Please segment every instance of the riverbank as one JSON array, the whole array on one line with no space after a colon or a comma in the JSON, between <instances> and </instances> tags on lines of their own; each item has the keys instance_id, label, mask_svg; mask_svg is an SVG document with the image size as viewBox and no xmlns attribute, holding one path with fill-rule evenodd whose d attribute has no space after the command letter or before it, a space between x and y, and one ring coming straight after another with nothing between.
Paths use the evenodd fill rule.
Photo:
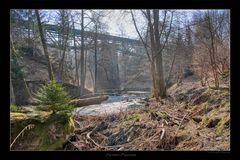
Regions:
<instances>
[{"instance_id":1,"label":"riverbank","mask_svg":"<svg viewBox=\"0 0 240 160\"><path fill-rule=\"evenodd\" d=\"M158 102L154 99L144 99L143 101L144 107L140 107L136 110L123 110L119 112L111 113L109 108L109 114L91 114L88 112L84 115L79 114L74 116L75 122L75 131L73 136L68 139L68 143L64 147L65 150L147 150L195 150L199 151L218 150L230 150L230 105L229 88L223 87L217 90L213 88L204 87L200 87L198 82L186 82L181 86L174 85L169 90L172 96L168 96L167 98ZM110 109L116 99L120 100L116 103L124 104L127 100L122 97L112 97L109 99L110 103L103 103L103 109L106 104Z\"/></svg>"}]
</instances>

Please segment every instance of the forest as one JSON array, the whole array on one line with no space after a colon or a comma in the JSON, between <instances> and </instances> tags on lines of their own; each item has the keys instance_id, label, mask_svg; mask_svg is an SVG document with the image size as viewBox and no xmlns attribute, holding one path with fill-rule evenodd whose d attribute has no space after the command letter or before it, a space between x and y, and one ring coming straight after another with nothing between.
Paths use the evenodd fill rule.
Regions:
<instances>
[{"instance_id":1,"label":"forest","mask_svg":"<svg viewBox=\"0 0 240 160\"><path fill-rule=\"evenodd\" d=\"M187 151L230 151L230 10L212 9L208 10L152 9L130 10L64 9L10 9L10 140L10 150L21 150L41 151L50 150L105 151L164 151L168 150Z\"/></svg>"}]
</instances>

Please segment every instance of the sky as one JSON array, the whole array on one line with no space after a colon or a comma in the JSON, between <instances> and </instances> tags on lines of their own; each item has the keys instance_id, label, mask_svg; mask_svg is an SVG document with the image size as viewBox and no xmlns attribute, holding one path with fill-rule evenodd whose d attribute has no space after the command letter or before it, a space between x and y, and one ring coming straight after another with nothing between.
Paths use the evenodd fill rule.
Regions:
<instances>
[{"instance_id":1,"label":"sky","mask_svg":"<svg viewBox=\"0 0 240 160\"><path fill-rule=\"evenodd\" d=\"M134 26L133 23L131 15L128 13L124 13L122 12L127 10L107 10L105 11L110 11L108 15L102 19L103 23L106 23L108 27L107 26L107 31L112 35L123 37L131 38L133 39L137 39L139 38ZM133 10L133 11L137 25L140 31L143 27L145 27L144 19L141 14L141 13L136 10ZM55 15L55 14L57 10L44 10L44 11L48 18L54 19ZM178 10L178 12L187 13L187 17L190 18L193 11L194 10ZM81 25L77 25L76 28L79 29ZM81 11L79 10L73 10L79 12Z\"/></svg>"},{"instance_id":2,"label":"sky","mask_svg":"<svg viewBox=\"0 0 240 160\"><path fill-rule=\"evenodd\" d=\"M107 31L112 35L130 38L135 39L139 39L138 35L133 24L132 18L130 14L126 14L126 11L131 11L129 10L104 10L106 11L110 11L107 16L102 19L103 23L106 23L108 27L107 26ZM185 21L190 21L193 13L197 11L205 11L203 10L192 10L188 9L190 10L175 10L175 15L174 23L181 26L182 23L187 22ZM141 30L142 30L146 23L143 21L145 21L140 12L136 10L133 10L137 25L140 31ZM50 16L53 20L54 18L54 12L56 12L56 10L44 10L46 14L47 13L51 13L47 15ZM74 28L80 29L80 25L79 25ZM82 10L73 10L79 12ZM185 22L179 22L181 21L179 20L183 20ZM87 23L87 19L86 22L84 23ZM176 17L177 14L178 17ZM80 20L80 18L77 19Z\"/></svg>"},{"instance_id":3,"label":"sky","mask_svg":"<svg viewBox=\"0 0 240 160\"><path fill-rule=\"evenodd\" d=\"M131 18L130 14L121 19L118 18L121 17L121 14L119 10L114 10L116 11L111 14L112 19L107 21L107 22L109 26L109 32L114 35L118 35L121 33L121 29L123 31L124 35L124 37L135 38L133 39L138 39L138 35L133 24L132 18ZM134 14L135 18L138 28L140 28L140 29L145 26L142 25L145 24L143 19L144 18L140 16L142 15L137 14L136 10L132 12L136 13ZM192 14L193 10L183 10L180 12L188 12L187 16L186 18L190 19ZM179 9L178 11L180 11Z\"/></svg>"}]
</instances>

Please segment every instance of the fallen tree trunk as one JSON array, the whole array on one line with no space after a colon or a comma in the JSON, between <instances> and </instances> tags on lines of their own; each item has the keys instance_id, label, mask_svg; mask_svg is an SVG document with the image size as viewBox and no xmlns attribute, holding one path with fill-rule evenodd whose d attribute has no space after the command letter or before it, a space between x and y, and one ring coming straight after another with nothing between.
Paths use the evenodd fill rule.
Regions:
<instances>
[{"instance_id":1,"label":"fallen tree trunk","mask_svg":"<svg viewBox=\"0 0 240 160\"><path fill-rule=\"evenodd\" d=\"M104 96L106 95L102 96L101 96L89 98L79 99L75 99L71 101L70 100L70 104L75 106L76 107L80 107L89 105L98 104L99 104L104 101L108 99L108 96Z\"/></svg>"}]
</instances>

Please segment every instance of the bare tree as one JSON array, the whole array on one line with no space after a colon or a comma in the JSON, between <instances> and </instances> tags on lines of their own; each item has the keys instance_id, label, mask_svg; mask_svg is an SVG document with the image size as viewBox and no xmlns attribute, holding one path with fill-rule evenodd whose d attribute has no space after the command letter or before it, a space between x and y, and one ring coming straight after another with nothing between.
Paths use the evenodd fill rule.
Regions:
<instances>
[{"instance_id":1,"label":"bare tree","mask_svg":"<svg viewBox=\"0 0 240 160\"><path fill-rule=\"evenodd\" d=\"M196 21L204 21L196 26L196 30L195 34L196 42L194 49L195 53L194 58L198 64L200 68L199 70L202 81L208 77L210 72L212 75L215 87L219 89L219 75L223 73L224 71L229 69L228 64L229 66L229 46L225 45L221 42L226 42L227 45L229 34L229 29L228 31L229 24L227 21L227 16L225 16L225 11L208 11L198 14L195 18ZM205 85L203 81L201 85ZM224 41L226 37L227 41ZM198 61L201 60L203 61Z\"/></svg>"},{"instance_id":2,"label":"bare tree","mask_svg":"<svg viewBox=\"0 0 240 160\"><path fill-rule=\"evenodd\" d=\"M48 71L50 81L51 79L52 81L54 77L53 76L53 72L52 67L49 56L47 47L46 40L44 36L43 30L40 17L39 12L38 10L35 10L35 13L37 18L37 22L39 30L41 40L44 51L45 56L47 61Z\"/></svg>"},{"instance_id":3,"label":"bare tree","mask_svg":"<svg viewBox=\"0 0 240 160\"><path fill-rule=\"evenodd\" d=\"M67 43L69 39L69 31L70 29L69 18L70 20L69 16L69 12L65 10L60 10L59 13L60 20L59 18L61 31L60 33L61 35L60 44L59 42L60 51L62 52L62 56L60 61L58 70L59 74L58 76L60 81L63 81L64 77L64 62L66 55Z\"/></svg>"},{"instance_id":4,"label":"bare tree","mask_svg":"<svg viewBox=\"0 0 240 160\"><path fill-rule=\"evenodd\" d=\"M150 64L151 71L153 82L153 89L154 97L159 100L159 97L164 98L166 95L166 88L165 86L164 77L162 59L162 54L168 40L171 31L173 16L173 12L171 12L171 17L169 22L167 22L167 15L168 11L166 10L163 11L163 19L160 24L159 11L160 10L145 10L147 11L142 10L142 13L145 17L147 21L149 37L150 39L150 45L148 45L146 41L144 41L143 37L138 29L135 18L134 17L132 10L131 13L135 28L145 48Z\"/></svg>"},{"instance_id":5,"label":"bare tree","mask_svg":"<svg viewBox=\"0 0 240 160\"><path fill-rule=\"evenodd\" d=\"M85 65L84 61L85 63L84 48L84 11L82 8L81 13L81 59L80 57L81 64L80 62L81 66L81 80L80 91L80 95L83 95L83 93L85 85Z\"/></svg>"},{"instance_id":6,"label":"bare tree","mask_svg":"<svg viewBox=\"0 0 240 160\"><path fill-rule=\"evenodd\" d=\"M79 66L78 59L77 48L76 44L75 29L75 24L73 16L72 17L71 16L72 20L73 36L72 34L73 38L74 43L73 41L74 46L75 60L75 83L77 83L78 89L80 85L79 74Z\"/></svg>"}]
</instances>

